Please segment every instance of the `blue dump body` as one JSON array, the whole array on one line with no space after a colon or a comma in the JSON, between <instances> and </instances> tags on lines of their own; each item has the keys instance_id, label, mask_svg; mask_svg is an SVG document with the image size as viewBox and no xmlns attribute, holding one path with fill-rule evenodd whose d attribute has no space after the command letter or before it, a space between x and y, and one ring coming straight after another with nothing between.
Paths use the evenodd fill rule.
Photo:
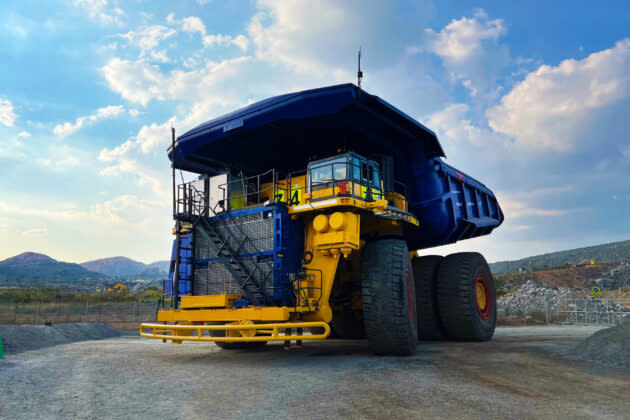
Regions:
<instances>
[{"instance_id":1,"label":"blue dump body","mask_svg":"<svg viewBox=\"0 0 630 420\"><path fill-rule=\"evenodd\" d=\"M203 174L213 175L225 169L242 170L253 173L265 171L271 168L288 172L305 169L310 160L334 155L340 147L367 157L384 155L393 156L394 178L405 185L409 209L419 220L420 228L410 228L404 233L410 249L433 247L488 234L502 223L504 218L494 194L482 183L443 162L444 153L435 133L377 96L371 95L352 84L344 84L278 96L264 100L203 124L180 136L169 151L169 156L176 168Z\"/></svg>"}]
</instances>

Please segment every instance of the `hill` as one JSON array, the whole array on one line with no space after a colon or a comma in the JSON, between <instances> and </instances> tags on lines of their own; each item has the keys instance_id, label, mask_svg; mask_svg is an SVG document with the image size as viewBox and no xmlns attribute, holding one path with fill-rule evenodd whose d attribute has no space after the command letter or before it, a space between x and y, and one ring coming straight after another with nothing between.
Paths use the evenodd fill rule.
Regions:
<instances>
[{"instance_id":1,"label":"hill","mask_svg":"<svg viewBox=\"0 0 630 420\"><path fill-rule=\"evenodd\" d=\"M597 263L606 263L626 260L630 260L630 240L568 250L533 256L514 261L503 261L490 264L492 272L498 274L516 272L520 269L528 271L561 267L567 264L577 265L586 260L593 260Z\"/></svg>"},{"instance_id":2,"label":"hill","mask_svg":"<svg viewBox=\"0 0 630 420\"><path fill-rule=\"evenodd\" d=\"M148 267L142 263L123 256L118 256L109 258L99 259L81 263L81 266L89 270L111 276L124 276L137 274L145 270Z\"/></svg>"},{"instance_id":3,"label":"hill","mask_svg":"<svg viewBox=\"0 0 630 420\"><path fill-rule=\"evenodd\" d=\"M165 272L169 272L170 261L157 261L146 265L146 269L152 269L156 268L161 271Z\"/></svg>"},{"instance_id":4,"label":"hill","mask_svg":"<svg viewBox=\"0 0 630 420\"><path fill-rule=\"evenodd\" d=\"M32 252L26 252L19 255L0 261L0 284L11 285L34 286L53 286L57 287L62 286L75 287L79 285L89 287L111 280L108 276L87 269L78 264L63 262L58 261L46 255Z\"/></svg>"}]
</instances>

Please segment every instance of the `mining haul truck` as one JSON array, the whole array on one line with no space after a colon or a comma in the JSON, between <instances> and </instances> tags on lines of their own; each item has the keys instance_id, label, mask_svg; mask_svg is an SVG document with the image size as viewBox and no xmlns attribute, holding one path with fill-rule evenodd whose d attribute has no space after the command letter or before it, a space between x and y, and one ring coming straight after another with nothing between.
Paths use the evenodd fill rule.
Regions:
<instances>
[{"instance_id":1,"label":"mining haul truck","mask_svg":"<svg viewBox=\"0 0 630 420\"><path fill-rule=\"evenodd\" d=\"M285 347L300 346L303 341L325 339L331 335L347 339L366 338L369 349L376 354L405 355L414 354L418 339L484 341L492 338L496 320L496 297L492 276L485 258L477 253L458 253L445 256L419 256L416 251L488 234L503 222L503 214L494 195L484 184L443 162L445 155L435 133L385 101L350 83L272 97L198 126L175 139L167 154L172 163L174 234L170 271L156 323L141 324L140 335L179 344L183 341L210 341L225 349L257 348L271 341L284 342ZM175 169L195 174L190 181L176 186Z\"/></svg>"}]
</instances>

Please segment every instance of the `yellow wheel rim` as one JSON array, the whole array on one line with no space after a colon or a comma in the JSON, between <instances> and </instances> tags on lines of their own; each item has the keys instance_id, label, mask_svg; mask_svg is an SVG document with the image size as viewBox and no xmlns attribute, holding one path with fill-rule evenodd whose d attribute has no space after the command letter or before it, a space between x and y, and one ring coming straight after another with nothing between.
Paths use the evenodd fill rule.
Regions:
<instances>
[{"instance_id":1,"label":"yellow wheel rim","mask_svg":"<svg viewBox=\"0 0 630 420\"><path fill-rule=\"evenodd\" d=\"M482 283L478 282L476 285L476 297L477 305L480 311L485 311L487 303L487 299L486 292L484 285Z\"/></svg>"}]
</instances>

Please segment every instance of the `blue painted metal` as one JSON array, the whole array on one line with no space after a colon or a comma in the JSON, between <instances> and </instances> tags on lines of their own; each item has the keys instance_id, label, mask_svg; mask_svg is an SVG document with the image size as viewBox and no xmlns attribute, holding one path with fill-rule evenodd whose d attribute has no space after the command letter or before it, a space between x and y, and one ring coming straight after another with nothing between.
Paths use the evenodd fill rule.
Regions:
<instances>
[{"instance_id":1,"label":"blue painted metal","mask_svg":"<svg viewBox=\"0 0 630 420\"><path fill-rule=\"evenodd\" d=\"M494 194L485 185L445 163L439 158L431 159L431 166L423 172L418 173L407 187L411 194L417 201L410 203L413 213L420 219L421 229L407 234L407 239L410 244L410 248L424 248L453 243L460 240L486 235L503 222L504 217Z\"/></svg>"},{"instance_id":2,"label":"blue painted metal","mask_svg":"<svg viewBox=\"0 0 630 420\"><path fill-rule=\"evenodd\" d=\"M294 305L292 283L289 278L290 274L297 274L301 267L301 259L303 254L304 238L304 227L301 220L292 220L289 215L287 207L283 204L275 204L273 205L233 211L228 214L224 214L216 217L223 219L232 218L253 214L269 212L273 220L273 230L274 234L273 249L254 253L245 253L239 254L239 258L256 258L260 260L273 260L274 273L273 278L274 291L270 298L283 307ZM190 241L193 235L189 234L181 236L182 246L180 253L180 268L179 291L181 296L193 292L194 288L192 284L194 278L191 274L191 264L189 263L192 253L185 248L190 248ZM202 267L212 261L219 261L219 257L194 259L194 267ZM169 279L166 283L166 295L171 297L173 274L172 269L169 275ZM171 259L171 267L174 267L177 245L174 240ZM248 302L246 298L234 303L235 306L245 306L255 302Z\"/></svg>"},{"instance_id":3,"label":"blue painted metal","mask_svg":"<svg viewBox=\"0 0 630 420\"><path fill-rule=\"evenodd\" d=\"M429 157L445 156L434 132L385 101L362 90L352 84L344 84L272 97L203 124L179 136L175 144L175 168L201 173L212 173L235 164L234 169L265 170L272 168L292 170L304 169L308 160L313 155L313 146L317 145L317 153L332 154L342 145L363 155L380 151L387 153L393 146L420 146ZM169 147L169 157L172 161L172 152Z\"/></svg>"},{"instance_id":4,"label":"blue painted metal","mask_svg":"<svg viewBox=\"0 0 630 420\"><path fill-rule=\"evenodd\" d=\"M179 274L179 295L185 295L192 292L192 268L191 264L192 260L192 253L191 249L192 234L181 235ZM165 293L168 297L172 295L173 285L174 270L177 252L177 244L175 239L173 242L168 280L165 284Z\"/></svg>"},{"instance_id":5,"label":"blue painted metal","mask_svg":"<svg viewBox=\"0 0 630 420\"><path fill-rule=\"evenodd\" d=\"M495 196L485 185L443 162L444 153L434 132L377 96L370 95L351 83L278 96L259 102L203 124L177 138L174 151L169 149L169 156L178 168L200 173L211 173L228 167L253 173L274 168L280 171L304 170L313 155L332 156L341 147L369 158L378 154L392 155L394 162L394 178L406 186L410 212L419 218L421 229L410 228L404 233L409 246L413 249L443 245L489 233L503 222L503 215Z\"/></svg>"}]
</instances>

